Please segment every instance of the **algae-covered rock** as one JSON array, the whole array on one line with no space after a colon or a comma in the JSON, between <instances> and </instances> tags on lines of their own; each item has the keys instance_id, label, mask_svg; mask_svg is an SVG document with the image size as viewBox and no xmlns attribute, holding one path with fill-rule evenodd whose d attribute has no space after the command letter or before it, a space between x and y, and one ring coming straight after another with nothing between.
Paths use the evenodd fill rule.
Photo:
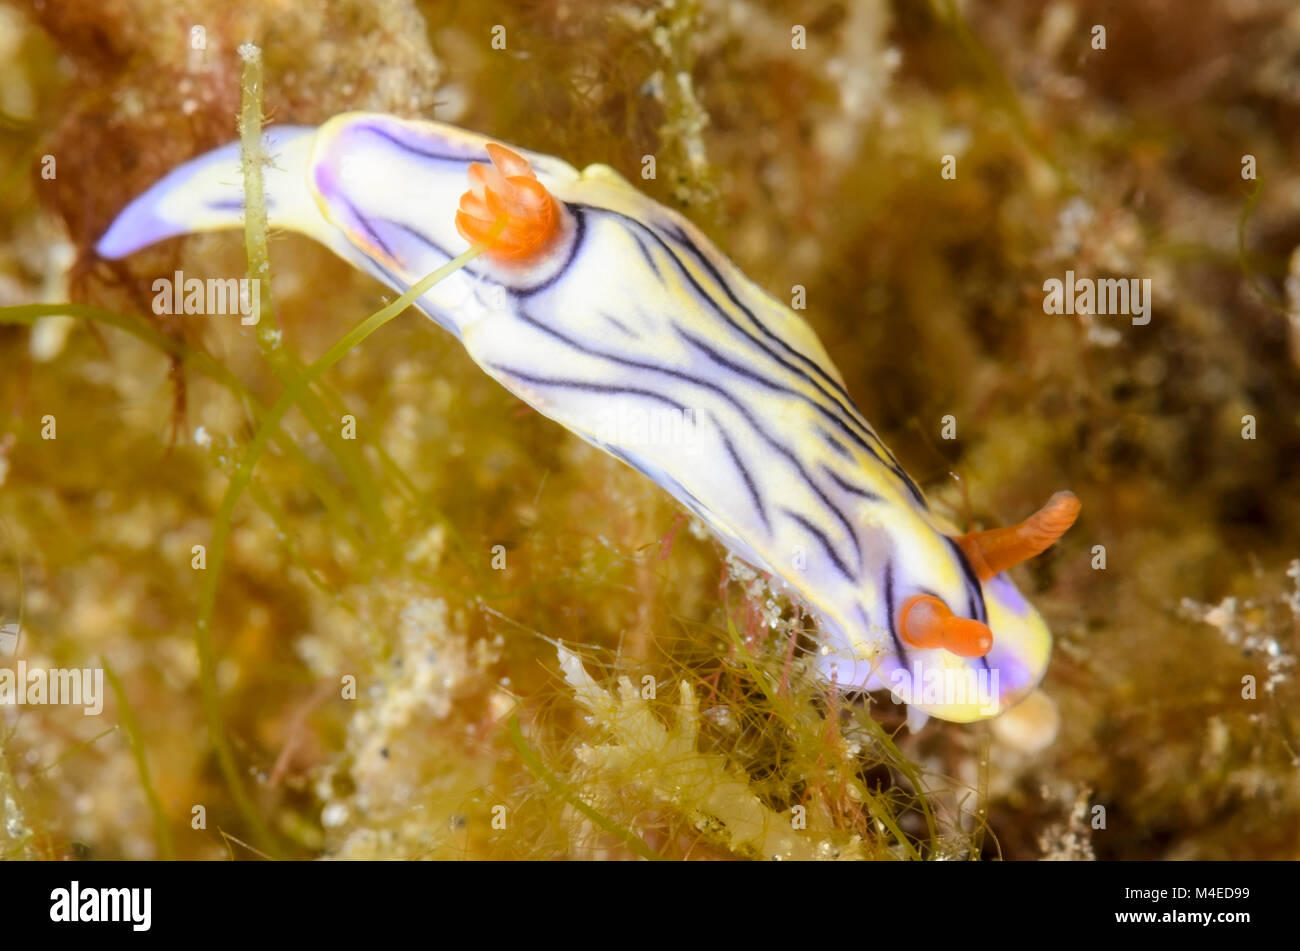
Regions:
<instances>
[{"instance_id":1,"label":"algae-covered rock","mask_svg":"<svg viewBox=\"0 0 1300 951\"><path fill-rule=\"evenodd\" d=\"M0 705L0 857L648 858L1293 858L1300 854L1300 729L1294 668L1300 630L1300 90L1300 16L1285 3L1128 4L702 0L508 3L109 0L92 4L30 0L0 7L0 665L111 671L99 717L71 705ZM315 124L352 109L440 119L572 162L605 164L695 222L762 288L798 306L840 368L848 391L937 508L965 531L1016 522L1061 488L1083 500L1081 520L1050 552L1013 572L1056 636L1041 690L995 724L932 723L914 733L888 695L842 694L814 675L818 624L777 584L731 556L661 489L508 395L432 323L408 311L335 362L258 441L261 425L300 372L396 295L297 235L216 233L171 240L120 262L97 260L92 247L123 206L178 163L237 138L244 123ZM157 278L246 276L266 254L268 323L158 314L152 305Z\"/></svg>"}]
</instances>

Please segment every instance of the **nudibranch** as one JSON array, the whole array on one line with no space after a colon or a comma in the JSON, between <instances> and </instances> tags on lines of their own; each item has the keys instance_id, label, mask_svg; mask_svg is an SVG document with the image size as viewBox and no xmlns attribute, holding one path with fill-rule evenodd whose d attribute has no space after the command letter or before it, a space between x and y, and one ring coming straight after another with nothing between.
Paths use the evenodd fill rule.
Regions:
<instances>
[{"instance_id":1,"label":"nudibranch","mask_svg":"<svg viewBox=\"0 0 1300 951\"><path fill-rule=\"evenodd\" d=\"M1044 674L1050 651L1050 631L1005 572L1048 547L1070 527L1080 507L1075 495L1060 491L1037 513L1013 527L963 534L936 512L860 412L825 349L804 319L749 280L689 221L641 194L607 165L577 169L556 158L505 145L441 123L352 112L315 127L272 126L264 132L272 164L264 173L270 225L301 232L400 292L477 242L491 242L483 254L420 297L418 307L457 338L484 371L542 414L654 480L708 526L735 555L768 574L800 600L818 624L816 671L839 689L889 690L908 703L913 728L928 715L965 723L998 714L1031 692ZM117 259L169 236L241 226L243 209L239 144L234 142L178 167L124 209L97 245L99 256ZM621 424L657 414L680 414L688 428ZM943 689L961 683L991 685L991 692Z\"/></svg>"}]
</instances>

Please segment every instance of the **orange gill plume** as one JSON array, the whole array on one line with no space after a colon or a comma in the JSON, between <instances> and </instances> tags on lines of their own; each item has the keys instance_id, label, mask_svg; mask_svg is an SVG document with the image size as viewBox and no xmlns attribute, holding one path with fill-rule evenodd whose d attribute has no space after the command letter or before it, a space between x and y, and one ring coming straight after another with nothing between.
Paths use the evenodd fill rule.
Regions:
<instances>
[{"instance_id":1,"label":"orange gill plume","mask_svg":"<svg viewBox=\"0 0 1300 951\"><path fill-rule=\"evenodd\" d=\"M493 166L472 163L467 170L472 187L462 195L455 221L458 232L471 243L488 242L487 256L505 263L523 263L548 250L562 234L561 217L554 198L537 179L527 160L504 146L489 142L486 147ZM504 229L494 239L491 232L505 218Z\"/></svg>"}]
</instances>

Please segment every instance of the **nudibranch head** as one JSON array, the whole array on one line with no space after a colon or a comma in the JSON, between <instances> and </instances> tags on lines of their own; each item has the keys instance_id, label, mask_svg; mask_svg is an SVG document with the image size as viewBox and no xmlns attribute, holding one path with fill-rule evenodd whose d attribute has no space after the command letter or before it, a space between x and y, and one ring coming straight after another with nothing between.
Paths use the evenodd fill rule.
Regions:
<instances>
[{"instance_id":1,"label":"nudibranch head","mask_svg":"<svg viewBox=\"0 0 1300 951\"><path fill-rule=\"evenodd\" d=\"M910 541L894 553L893 569L886 581L885 599L893 614L890 632L894 648L879 659L874 679L914 709L949 721L968 722L999 714L1026 697L1043 677L1050 654L1051 636L1041 616L1020 594L1005 571L1051 546L1072 524L1080 510L1079 500L1070 492L1056 493L1042 509L1017 525L960 535L945 532L938 523L927 531L916 525L895 535Z\"/></svg>"}]
</instances>

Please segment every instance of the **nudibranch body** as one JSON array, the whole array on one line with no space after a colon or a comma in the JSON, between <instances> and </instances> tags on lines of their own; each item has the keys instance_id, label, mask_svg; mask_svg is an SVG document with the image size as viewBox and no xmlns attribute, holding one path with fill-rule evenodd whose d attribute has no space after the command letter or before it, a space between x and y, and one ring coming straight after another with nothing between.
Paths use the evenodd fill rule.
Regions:
<instances>
[{"instance_id":1,"label":"nudibranch body","mask_svg":"<svg viewBox=\"0 0 1300 951\"><path fill-rule=\"evenodd\" d=\"M909 704L913 723L929 714L964 723L997 714L1031 692L1046 671L1051 637L1039 614L1020 596L1005 569L1045 549L1068 528L1079 508L1074 495L1059 492L1039 513L1017 526L961 536L936 513L855 405L827 353L805 320L750 281L685 218L642 195L606 165L578 170L556 158L504 146L444 124L357 113L339 116L318 127L273 127L265 134L274 165L264 173L270 224L302 232L402 292L476 241L492 239L489 251L424 294L418 307L458 338L481 368L530 406L654 480L703 521L734 554L783 582L813 614L820 630L816 669L842 689L890 689ZM114 259L175 234L241 226L243 198L237 142L179 167L127 207L97 245L99 255ZM686 425L652 425L667 415Z\"/></svg>"}]
</instances>

